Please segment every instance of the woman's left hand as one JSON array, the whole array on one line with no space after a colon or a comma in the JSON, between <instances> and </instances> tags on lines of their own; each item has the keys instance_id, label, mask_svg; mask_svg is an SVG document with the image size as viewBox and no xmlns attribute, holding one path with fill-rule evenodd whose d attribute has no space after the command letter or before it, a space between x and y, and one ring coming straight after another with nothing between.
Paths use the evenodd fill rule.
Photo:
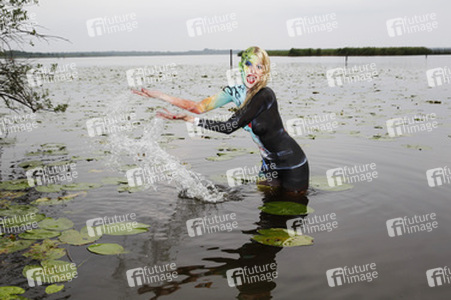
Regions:
<instances>
[{"instance_id":1,"label":"woman's left hand","mask_svg":"<svg viewBox=\"0 0 451 300\"><path fill-rule=\"evenodd\" d=\"M194 121L194 117L186 114L174 114L170 112L166 109L165 110L164 108L165 112L158 111L156 115L158 116L156 117L164 118L170 120L184 120L184 121L193 123Z\"/></svg>"}]
</instances>

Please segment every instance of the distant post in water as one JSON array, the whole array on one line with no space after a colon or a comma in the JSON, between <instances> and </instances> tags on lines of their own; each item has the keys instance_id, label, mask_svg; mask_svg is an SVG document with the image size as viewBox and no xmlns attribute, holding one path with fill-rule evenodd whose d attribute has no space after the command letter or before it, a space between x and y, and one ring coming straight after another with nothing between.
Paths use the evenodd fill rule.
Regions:
<instances>
[{"instance_id":1,"label":"distant post in water","mask_svg":"<svg viewBox=\"0 0 451 300\"><path fill-rule=\"evenodd\" d=\"M231 48L230 50L230 70L232 70L233 66L233 61L232 52L233 52Z\"/></svg>"}]
</instances>

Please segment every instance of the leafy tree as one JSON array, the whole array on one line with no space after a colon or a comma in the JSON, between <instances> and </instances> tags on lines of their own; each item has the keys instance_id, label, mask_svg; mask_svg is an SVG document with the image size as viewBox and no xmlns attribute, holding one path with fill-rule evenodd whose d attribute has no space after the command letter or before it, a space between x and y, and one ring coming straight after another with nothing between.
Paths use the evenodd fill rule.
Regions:
<instances>
[{"instance_id":1,"label":"leafy tree","mask_svg":"<svg viewBox=\"0 0 451 300\"><path fill-rule=\"evenodd\" d=\"M24 106L35 112L39 110L62 111L66 110L67 104L54 106L50 100L48 90L38 87L29 84L29 77L34 68L27 60L18 60L14 58L12 47L20 47L24 44L28 44L34 47L34 41L39 40L47 40L53 38L63 39L62 38L40 34L35 30L39 27L30 18L26 9L28 5L37 5L39 0L0 0L0 97L8 108L15 110ZM37 68L41 67L38 64Z\"/></svg>"}]
</instances>

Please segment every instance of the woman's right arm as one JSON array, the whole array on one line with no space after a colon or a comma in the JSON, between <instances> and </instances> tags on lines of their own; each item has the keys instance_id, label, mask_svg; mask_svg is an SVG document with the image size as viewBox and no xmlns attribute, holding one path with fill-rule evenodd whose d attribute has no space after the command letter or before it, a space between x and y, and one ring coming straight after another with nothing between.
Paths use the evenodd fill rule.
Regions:
<instances>
[{"instance_id":1,"label":"woman's right arm","mask_svg":"<svg viewBox=\"0 0 451 300\"><path fill-rule=\"evenodd\" d=\"M216 108L221 107L228 103L232 101L232 97L227 93L224 90L217 94L213 96L206 98L199 102L197 102L168 95L163 93L159 91L151 91L143 88L139 91L133 90L134 93L143 96L160 99L181 108L196 114L201 114Z\"/></svg>"}]
</instances>

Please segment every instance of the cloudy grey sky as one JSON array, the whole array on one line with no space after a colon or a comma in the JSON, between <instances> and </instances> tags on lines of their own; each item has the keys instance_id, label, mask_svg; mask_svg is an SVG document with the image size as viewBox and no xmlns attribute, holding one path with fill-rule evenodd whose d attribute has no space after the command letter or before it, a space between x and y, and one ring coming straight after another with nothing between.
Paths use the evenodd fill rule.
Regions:
<instances>
[{"instance_id":1,"label":"cloudy grey sky","mask_svg":"<svg viewBox=\"0 0 451 300\"><path fill-rule=\"evenodd\" d=\"M447 0L271 0L248 1L238 0L121 0L40 0L40 6L28 8L36 24L44 27L43 33L65 37L72 42L53 41L49 44L41 42L32 48L26 46L25 50L46 52L131 50L142 51L174 51L210 49L244 49L251 45L257 45L266 49L313 48L323 48L377 46L408 46L451 47L451 2ZM406 17L412 24L393 22L387 27L387 20ZM214 24L202 24L200 20L192 19L205 18ZM421 32L410 32L416 28L407 26L417 26L416 29L421 28ZM124 22L123 17L128 14L129 18ZM124 31L113 32L121 27ZM114 24L105 24L105 19L109 22ZM127 25L131 30L127 31Z\"/></svg>"}]
</instances>

